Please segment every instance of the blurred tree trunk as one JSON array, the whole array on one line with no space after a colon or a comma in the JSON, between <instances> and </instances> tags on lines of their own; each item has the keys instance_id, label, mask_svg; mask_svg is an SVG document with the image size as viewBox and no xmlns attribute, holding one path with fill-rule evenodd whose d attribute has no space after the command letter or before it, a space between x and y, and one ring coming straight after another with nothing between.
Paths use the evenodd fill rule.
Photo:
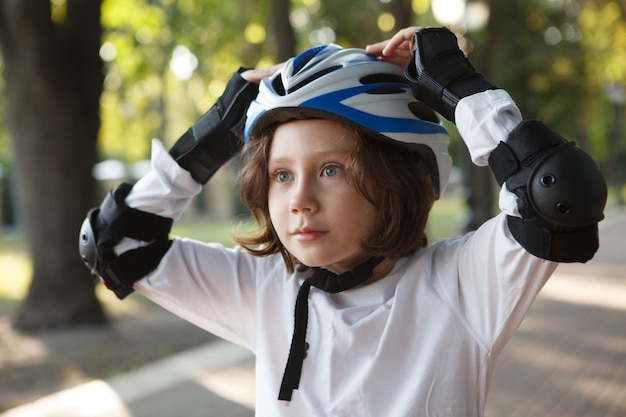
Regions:
<instances>
[{"instance_id":1,"label":"blurred tree trunk","mask_svg":"<svg viewBox=\"0 0 626 417\"><path fill-rule=\"evenodd\" d=\"M296 44L294 31L290 23L290 15L289 0L271 0L270 26L274 35L277 48L276 56L277 62L283 62L291 57L295 55Z\"/></svg>"},{"instance_id":2,"label":"blurred tree trunk","mask_svg":"<svg viewBox=\"0 0 626 417\"><path fill-rule=\"evenodd\" d=\"M478 167L469 158L469 153L466 149L462 157L466 158L462 163L466 184L468 190L467 203L470 209L470 216L465 226L465 231L475 230L487 220L495 215L497 204L497 194L498 186L489 167ZM490 10L490 15L486 30L487 35L485 39L469 57L472 63L480 73L484 75L486 79L497 85L493 69L494 57L502 36L502 24L507 25L507 9L511 8L509 3L493 0L488 2Z\"/></svg>"},{"instance_id":3,"label":"blurred tree trunk","mask_svg":"<svg viewBox=\"0 0 626 417\"><path fill-rule=\"evenodd\" d=\"M77 255L77 238L80 225L89 207L94 204L95 186L90 173L96 158L96 144L99 127L99 100L103 83L102 63L98 53L101 35L100 16L101 0L66 0L65 15L56 22L51 19L51 2L47 0L0 0L0 44L4 60L8 102L8 123L15 153L20 213L19 218L24 227L33 261L33 273L31 285L14 323L16 328L30 331L76 325L106 323L106 317L94 293L93 280Z\"/></svg>"},{"instance_id":4,"label":"blurred tree trunk","mask_svg":"<svg viewBox=\"0 0 626 417\"><path fill-rule=\"evenodd\" d=\"M408 27L412 25L413 10L412 9L412 0L391 0L388 5L390 13L394 16L395 21L395 25L394 29L393 34L399 30Z\"/></svg>"}]
</instances>

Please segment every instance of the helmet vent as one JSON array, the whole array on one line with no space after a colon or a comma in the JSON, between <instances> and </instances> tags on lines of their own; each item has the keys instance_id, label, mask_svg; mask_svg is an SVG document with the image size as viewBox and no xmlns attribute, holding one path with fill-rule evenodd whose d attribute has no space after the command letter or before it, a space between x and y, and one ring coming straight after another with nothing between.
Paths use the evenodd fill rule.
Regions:
<instances>
[{"instance_id":1,"label":"helmet vent","mask_svg":"<svg viewBox=\"0 0 626 417\"><path fill-rule=\"evenodd\" d=\"M373 74L367 75L363 77L358 81L365 85L369 84L384 83L397 83L408 84L408 81L403 77L398 75L390 74L382 74Z\"/></svg>"},{"instance_id":2,"label":"helmet vent","mask_svg":"<svg viewBox=\"0 0 626 417\"><path fill-rule=\"evenodd\" d=\"M375 87L370 89L365 92L368 94L401 94L406 92L407 91L403 89L398 87L382 86L384 87Z\"/></svg>"},{"instance_id":3,"label":"helmet vent","mask_svg":"<svg viewBox=\"0 0 626 417\"><path fill-rule=\"evenodd\" d=\"M284 85L280 76L278 76L273 79L271 83L273 88L277 95L282 96L286 95L285 94L285 90Z\"/></svg>"},{"instance_id":4,"label":"helmet vent","mask_svg":"<svg viewBox=\"0 0 626 417\"><path fill-rule=\"evenodd\" d=\"M336 65L324 69L308 77L300 82L294 86L288 89L287 93L292 93L318 79L329 73L341 68L343 67L340 65Z\"/></svg>"}]
</instances>

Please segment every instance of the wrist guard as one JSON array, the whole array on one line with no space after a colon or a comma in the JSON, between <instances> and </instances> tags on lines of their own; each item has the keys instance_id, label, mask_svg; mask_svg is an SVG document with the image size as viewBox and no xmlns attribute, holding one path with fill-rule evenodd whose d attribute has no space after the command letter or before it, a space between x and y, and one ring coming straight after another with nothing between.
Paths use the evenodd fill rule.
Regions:
<instances>
[{"instance_id":1,"label":"wrist guard","mask_svg":"<svg viewBox=\"0 0 626 417\"><path fill-rule=\"evenodd\" d=\"M450 121L455 122L455 110L460 99L476 93L496 88L488 82L475 69L459 48L456 36L449 30L445 28L424 28L413 35L413 54L405 69L405 76L408 80L415 98L427 105Z\"/></svg>"},{"instance_id":2,"label":"wrist guard","mask_svg":"<svg viewBox=\"0 0 626 417\"><path fill-rule=\"evenodd\" d=\"M218 169L240 151L243 145L243 134L247 109L250 103L256 96L258 92L258 85L242 78L240 74L246 69L241 68L233 76L227 85L223 94L217 101L215 105L181 136L171 149L170 154L182 168L186 169L198 183L205 184L215 173Z\"/></svg>"},{"instance_id":3,"label":"wrist guard","mask_svg":"<svg viewBox=\"0 0 626 417\"><path fill-rule=\"evenodd\" d=\"M516 194L519 212L523 218L509 217L508 222L511 232L515 238L528 252L543 259L560 262L585 262L591 259L599 247L597 223L604 218L603 213L607 197L607 189L605 181L593 159L581 149L553 132L539 121L527 120L520 123L510 134L506 143L501 142L489 157L489 164L500 186L505 182L508 190Z\"/></svg>"},{"instance_id":4,"label":"wrist guard","mask_svg":"<svg viewBox=\"0 0 626 417\"><path fill-rule=\"evenodd\" d=\"M99 278L109 290L113 291L119 299L123 299L133 291L133 284L155 269L171 245L172 241L168 237L173 221L171 219L128 207L125 202L126 197L132 189L132 185L124 183L107 195L100 207L90 210L81 228L79 236L79 251L81 258L91 272ZM130 250L118 256L113 248L125 237L149 243L145 246Z\"/></svg>"}]
</instances>

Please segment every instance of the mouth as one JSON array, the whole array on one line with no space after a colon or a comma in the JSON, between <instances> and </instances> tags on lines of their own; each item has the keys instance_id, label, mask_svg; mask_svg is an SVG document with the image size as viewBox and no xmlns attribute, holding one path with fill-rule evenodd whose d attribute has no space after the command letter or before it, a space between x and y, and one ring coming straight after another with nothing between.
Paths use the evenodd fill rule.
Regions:
<instances>
[{"instance_id":1,"label":"mouth","mask_svg":"<svg viewBox=\"0 0 626 417\"><path fill-rule=\"evenodd\" d=\"M303 228L299 228L294 230L291 234L297 241L304 242L308 242L317 240L323 237L329 232L326 231L305 227Z\"/></svg>"}]
</instances>

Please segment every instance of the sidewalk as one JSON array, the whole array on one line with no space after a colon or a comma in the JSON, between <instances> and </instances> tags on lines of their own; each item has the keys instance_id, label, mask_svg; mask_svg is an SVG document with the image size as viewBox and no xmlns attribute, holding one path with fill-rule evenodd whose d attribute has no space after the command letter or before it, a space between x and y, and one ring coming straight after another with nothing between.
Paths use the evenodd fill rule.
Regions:
<instances>
[{"instance_id":1,"label":"sidewalk","mask_svg":"<svg viewBox=\"0 0 626 417\"><path fill-rule=\"evenodd\" d=\"M131 372L104 381L97 380L44 397L34 402L17 407L0 414L1 417L171 417L204 417L208 416L241 417L254 415L254 358L248 351L226 342L218 341L167 358L139 368Z\"/></svg>"},{"instance_id":2,"label":"sidewalk","mask_svg":"<svg viewBox=\"0 0 626 417\"><path fill-rule=\"evenodd\" d=\"M626 209L611 211L600 225L601 247L593 261L583 265L561 265L542 292L517 333L504 351L497 366L487 404L486 417L626 417ZM103 381L98 380L51 395L2 413L0 417L210 417L250 417L254 415L254 358L248 351L225 342L215 342L148 365L126 374Z\"/></svg>"}]
</instances>

